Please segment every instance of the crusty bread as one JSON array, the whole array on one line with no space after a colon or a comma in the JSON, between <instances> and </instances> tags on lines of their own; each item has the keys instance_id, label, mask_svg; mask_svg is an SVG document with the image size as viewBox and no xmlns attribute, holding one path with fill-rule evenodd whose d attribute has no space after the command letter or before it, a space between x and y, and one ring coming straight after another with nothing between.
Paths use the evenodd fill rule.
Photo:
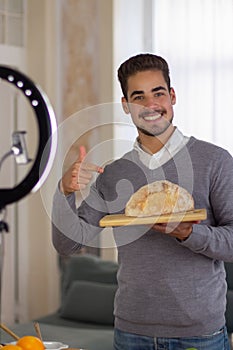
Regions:
<instances>
[{"instance_id":1,"label":"crusty bread","mask_svg":"<svg viewBox=\"0 0 233 350\"><path fill-rule=\"evenodd\" d=\"M166 180L162 180L160 181L156 181L150 184L141 187L138 191L134 193L126 204L125 213L126 216L132 216L141 217L157 215L175 213L189 211L194 209L194 201L192 195L185 189L173 183Z\"/></svg>"}]
</instances>

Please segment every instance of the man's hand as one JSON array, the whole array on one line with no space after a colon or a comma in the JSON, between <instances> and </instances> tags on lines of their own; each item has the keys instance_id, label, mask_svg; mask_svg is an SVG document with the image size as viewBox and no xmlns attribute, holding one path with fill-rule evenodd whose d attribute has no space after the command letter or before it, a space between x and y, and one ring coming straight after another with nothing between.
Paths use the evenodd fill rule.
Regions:
<instances>
[{"instance_id":1,"label":"man's hand","mask_svg":"<svg viewBox=\"0 0 233 350\"><path fill-rule=\"evenodd\" d=\"M170 235L171 236L177 238L182 241L188 238L192 232L192 230L193 224L197 224L201 222L199 221L194 221L192 222L182 222L180 223L176 222L157 224L153 225L153 229L159 232Z\"/></svg>"},{"instance_id":2,"label":"man's hand","mask_svg":"<svg viewBox=\"0 0 233 350\"><path fill-rule=\"evenodd\" d=\"M60 183L60 190L66 195L68 195L73 192L78 191L85 188L88 184L90 181L92 177L92 172L96 172L101 173L105 170L103 168L91 163L86 163L85 164L84 159L86 155L86 150L84 146L80 146L79 152L79 156L77 160L71 166L63 176Z\"/></svg>"}]
</instances>

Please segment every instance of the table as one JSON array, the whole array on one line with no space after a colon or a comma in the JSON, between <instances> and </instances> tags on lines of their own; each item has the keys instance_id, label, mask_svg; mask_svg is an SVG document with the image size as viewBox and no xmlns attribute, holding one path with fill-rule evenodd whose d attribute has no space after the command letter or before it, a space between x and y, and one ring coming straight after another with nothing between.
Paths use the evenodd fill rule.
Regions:
<instances>
[{"instance_id":1,"label":"table","mask_svg":"<svg viewBox=\"0 0 233 350\"><path fill-rule=\"evenodd\" d=\"M111 350L113 346L113 330L84 329L80 329L76 328L59 326L50 325L41 323L40 326L42 337L44 341L57 341L69 345L70 349L68 350L76 350L80 349L91 350ZM14 333L21 337L25 335L35 335L35 331L33 326L33 322L25 324L19 324L9 327ZM7 334L4 331L0 330L0 342L4 343L13 341L12 337Z\"/></svg>"}]
</instances>

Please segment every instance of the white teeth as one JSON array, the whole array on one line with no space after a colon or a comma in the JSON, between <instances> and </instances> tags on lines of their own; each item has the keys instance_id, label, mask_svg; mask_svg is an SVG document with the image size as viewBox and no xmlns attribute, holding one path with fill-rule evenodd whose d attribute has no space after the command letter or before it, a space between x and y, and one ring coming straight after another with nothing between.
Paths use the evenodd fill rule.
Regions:
<instances>
[{"instance_id":1,"label":"white teeth","mask_svg":"<svg viewBox=\"0 0 233 350\"><path fill-rule=\"evenodd\" d=\"M149 116L144 117L145 120L152 121L157 119L161 117L161 114L157 114L159 115Z\"/></svg>"}]
</instances>

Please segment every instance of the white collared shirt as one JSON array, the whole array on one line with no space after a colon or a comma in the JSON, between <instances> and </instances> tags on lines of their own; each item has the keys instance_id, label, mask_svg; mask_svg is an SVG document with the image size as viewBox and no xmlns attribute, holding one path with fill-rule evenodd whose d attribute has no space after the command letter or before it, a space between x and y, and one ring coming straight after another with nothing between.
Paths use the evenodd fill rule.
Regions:
<instances>
[{"instance_id":1,"label":"white collared shirt","mask_svg":"<svg viewBox=\"0 0 233 350\"><path fill-rule=\"evenodd\" d=\"M138 152L141 162L150 169L152 170L158 168L164 164L169 160L174 157L174 156L177 152L181 150L182 147L188 142L189 138L189 137L183 135L178 129L176 127L173 133L167 142L160 151L159 151L154 154L150 154L146 152L142 149L140 144L137 138L134 144L134 149Z\"/></svg>"}]
</instances>

